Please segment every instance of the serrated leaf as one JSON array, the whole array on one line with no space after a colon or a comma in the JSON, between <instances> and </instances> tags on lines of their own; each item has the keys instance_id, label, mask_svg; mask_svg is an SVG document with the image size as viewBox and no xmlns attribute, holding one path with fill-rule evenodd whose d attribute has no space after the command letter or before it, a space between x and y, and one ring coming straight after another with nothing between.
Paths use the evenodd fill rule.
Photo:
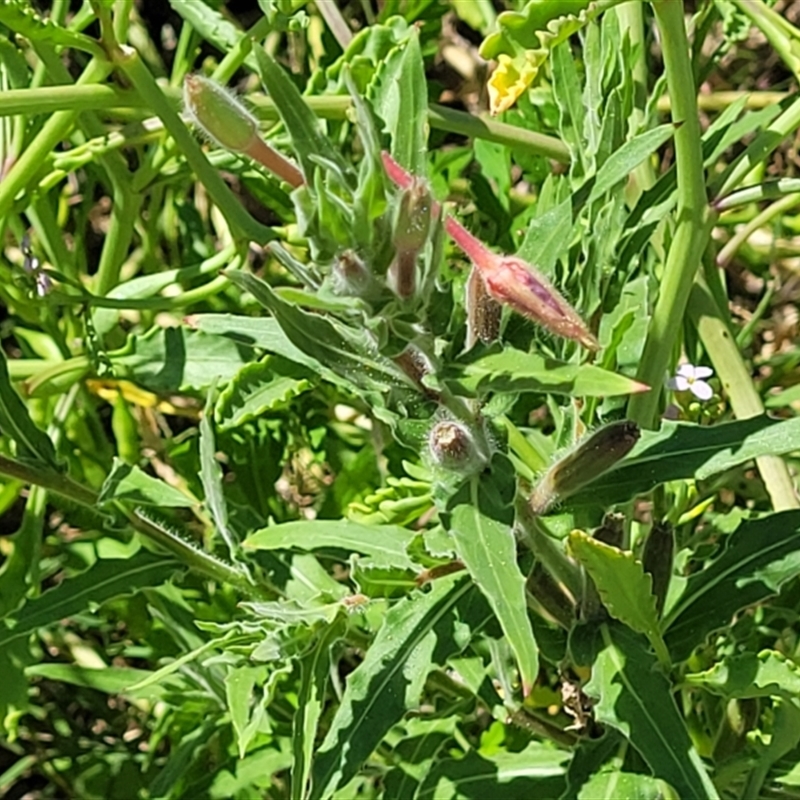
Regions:
<instances>
[{"instance_id":1,"label":"serrated leaf","mask_svg":"<svg viewBox=\"0 0 800 800\"><path fill-rule=\"evenodd\" d=\"M140 505L168 507L191 507L196 504L195 500L161 480L148 475L135 465L130 465L115 457L112 468L103 485L98 501L99 506L116 499Z\"/></svg>"},{"instance_id":2,"label":"serrated leaf","mask_svg":"<svg viewBox=\"0 0 800 800\"><path fill-rule=\"evenodd\" d=\"M40 596L27 601L20 611L14 614L15 626L0 631L0 647L4 647L38 629L57 623L65 618L83 612L93 604L99 604L113 597L130 594L143 587L157 586L165 582L181 565L174 559L141 551L129 559L100 560L80 575L65 580Z\"/></svg>"},{"instance_id":3,"label":"serrated leaf","mask_svg":"<svg viewBox=\"0 0 800 800\"><path fill-rule=\"evenodd\" d=\"M260 550L290 549L304 551L314 551L322 549L344 550L349 553L359 553L370 558L375 566L410 570L414 565L407 553L407 548L416 532L395 526L371 526L345 520L306 520L286 523L262 529L251 534L242 545L245 549Z\"/></svg>"},{"instance_id":4,"label":"serrated leaf","mask_svg":"<svg viewBox=\"0 0 800 800\"><path fill-rule=\"evenodd\" d=\"M263 713L259 714L258 708L262 708L257 698L253 709L253 701L254 687L263 684L267 674L267 669L264 665L250 666L245 664L230 670L225 677L225 687L227 704L235 734L240 760L245 755L249 744L257 732L258 724L262 721Z\"/></svg>"},{"instance_id":5,"label":"serrated leaf","mask_svg":"<svg viewBox=\"0 0 800 800\"><path fill-rule=\"evenodd\" d=\"M312 787L309 798L313 800L330 797L335 790L349 781L394 724L419 700L418 695L431 664L456 653L462 648L456 644L452 629L456 621L455 609L470 601L474 589L469 581L445 578L435 584L429 593L416 593L390 608L378 633L362 662L348 677L345 692L322 745L318 748L312 769Z\"/></svg>"},{"instance_id":6,"label":"serrated leaf","mask_svg":"<svg viewBox=\"0 0 800 800\"><path fill-rule=\"evenodd\" d=\"M676 661L685 659L695 647L702 643L708 633L728 625L734 614L777 593L783 584L800 574L800 511L787 511L770 515L759 520L742 522L727 541L724 552L701 571L690 576L680 597L670 608L662 626L668 648Z\"/></svg>"},{"instance_id":7,"label":"serrated leaf","mask_svg":"<svg viewBox=\"0 0 800 800\"><path fill-rule=\"evenodd\" d=\"M583 532L576 530L569 535L569 547L572 554L584 567L592 578L603 602L611 616L638 632L645 634L663 663L669 663L669 657L659 630L659 624L655 597L652 593L652 579L644 570L641 563L634 559L633 553L620 550L595 539Z\"/></svg>"},{"instance_id":8,"label":"serrated leaf","mask_svg":"<svg viewBox=\"0 0 800 800\"><path fill-rule=\"evenodd\" d=\"M34 423L24 403L12 385L5 354L0 349L0 431L16 444L18 458L34 461L55 469L59 468L54 446L50 437Z\"/></svg>"},{"instance_id":9,"label":"serrated leaf","mask_svg":"<svg viewBox=\"0 0 800 800\"><path fill-rule=\"evenodd\" d=\"M131 336L124 350L109 355L119 377L129 377L146 388L156 391L176 391L190 389L205 391L215 379L221 384L232 378L254 355L251 349L229 338L209 335L200 331L183 328L162 328L158 327L141 336L137 335Z\"/></svg>"},{"instance_id":10,"label":"serrated leaf","mask_svg":"<svg viewBox=\"0 0 800 800\"><path fill-rule=\"evenodd\" d=\"M689 685L702 687L711 692L726 698L746 698L779 696L800 698L800 667L780 652L773 650L763 650L757 654L750 652L725 657L711 668L702 672L684 675L684 681Z\"/></svg>"},{"instance_id":11,"label":"serrated leaf","mask_svg":"<svg viewBox=\"0 0 800 800\"><path fill-rule=\"evenodd\" d=\"M61 47L86 51L98 55L101 51L99 44L96 40L87 35L62 26L50 19L46 19L39 15L32 4L24 0L6 0L0 7L0 21L4 26L34 43L42 43L46 42Z\"/></svg>"},{"instance_id":12,"label":"serrated leaf","mask_svg":"<svg viewBox=\"0 0 800 800\"><path fill-rule=\"evenodd\" d=\"M683 719L676 706L671 685L657 667L644 638L617 624L602 625L603 644L594 661L591 680L583 687L587 695L595 699L594 712L596 720L620 731L644 758L654 775L674 787L680 797L716 800L719 796L690 738Z\"/></svg>"},{"instance_id":13,"label":"serrated leaf","mask_svg":"<svg viewBox=\"0 0 800 800\"><path fill-rule=\"evenodd\" d=\"M307 370L300 366L271 357L267 357L262 361L247 365L235 377L220 394L214 412L214 416L221 430L229 430L237 427L268 412L287 408L293 399L311 387L311 382L305 377Z\"/></svg>"},{"instance_id":14,"label":"serrated leaf","mask_svg":"<svg viewBox=\"0 0 800 800\"><path fill-rule=\"evenodd\" d=\"M606 473L566 501L569 507L598 504L610 505L627 501L636 495L648 492L658 484L678 479L704 479L763 455L780 455L800 449L800 418L777 420L764 416L707 426L665 421L658 432L643 431L641 438L629 455L614 469Z\"/></svg>"},{"instance_id":15,"label":"serrated leaf","mask_svg":"<svg viewBox=\"0 0 800 800\"><path fill-rule=\"evenodd\" d=\"M506 347L502 352L483 356L459 369L461 376L457 382L468 391L489 392L532 392L562 394L578 397L599 397L627 395L644 390L643 384L625 376L616 374L590 364L571 364Z\"/></svg>"},{"instance_id":16,"label":"serrated leaf","mask_svg":"<svg viewBox=\"0 0 800 800\"><path fill-rule=\"evenodd\" d=\"M513 512L510 505L511 498L507 496L505 506L501 500L508 492L508 485L513 486L513 472L508 461L496 455L492 464L492 473L473 477L448 504L449 520L445 523L453 536L457 553L492 608L515 655L522 679L523 693L527 695L536 681L539 667L538 649L527 612L525 579L518 566L516 556L516 542L513 531Z\"/></svg>"}]
</instances>

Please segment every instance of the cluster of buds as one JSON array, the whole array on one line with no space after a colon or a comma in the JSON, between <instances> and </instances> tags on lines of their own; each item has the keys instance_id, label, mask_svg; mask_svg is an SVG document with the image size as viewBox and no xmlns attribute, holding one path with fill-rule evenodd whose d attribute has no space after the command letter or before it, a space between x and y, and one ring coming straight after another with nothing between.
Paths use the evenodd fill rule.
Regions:
<instances>
[{"instance_id":1,"label":"cluster of buds","mask_svg":"<svg viewBox=\"0 0 800 800\"><path fill-rule=\"evenodd\" d=\"M632 450L639 438L641 432L635 422L624 420L606 425L579 443L574 450L556 462L545 474L533 490L529 500L530 509L537 515L545 514L559 502L585 486L607 471Z\"/></svg>"},{"instance_id":2,"label":"cluster of buds","mask_svg":"<svg viewBox=\"0 0 800 800\"><path fill-rule=\"evenodd\" d=\"M491 298L528 318L557 335L576 341L591 350L599 350L599 344L579 315L543 275L531 265L517 257L494 254L452 217L445 219L445 230L470 259L483 281L486 291ZM388 176L400 189L408 189L416 179L407 172L387 153L383 153L382 158ZM432 214L437 215L439 207L437 203L431 202Z\"/></svg>"}]
</instances>

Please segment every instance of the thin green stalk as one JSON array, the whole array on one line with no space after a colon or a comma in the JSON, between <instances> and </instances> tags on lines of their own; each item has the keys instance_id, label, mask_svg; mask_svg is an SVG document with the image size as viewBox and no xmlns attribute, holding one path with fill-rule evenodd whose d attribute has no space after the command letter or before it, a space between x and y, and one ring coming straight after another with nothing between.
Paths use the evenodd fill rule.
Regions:
<instances>
[{"instance_id":1,"label":"thin green stalk","mask_svg":"<svg viewBox=\"0 0 800 800\"><path fill-rule=\"evenodd\" d=\"M745 225L739 229L719 252L716 260L718 265L723 267L729 264L738 250L756 230L767 224L771 220L794 207L800 203L800 192L787 195L764 209ZM800 181L795 182L800 186Z\"/></svg>"},{"instance_id":2,"label":"thin green stalk","mask_svg":"<svg viewBox=\"0 0 800 800\"><path fill-rule=\"evenodd\" d=\"M275 238L271 229L259 223L248 214L216 171L208 161L198 143L172 106L135 50L126 46L121 46L114 56L117 65L161 120L183 153L195 173L205 186L212 199L234 229L251 240L263 244Z\"/></svg>"},{"instance_id":3,"label":"thin green stalk","mask_svg":"<svg viewBox=\"0 0 800 800\"><path fill-rule=\"evenodd\" d=\"M786 65L794 74L796 78L800 78L800 54L798 54L798 43L800 43L800 31L779 13L765 5L763 0L734 0L734 4L758 27Z\"/></svg>"},{"instance_id":4,"label":"thin green stalk","mask_svg":"<svg viewBox=\"0 0 800 800\"><path fill-rule=\"evenodd\" d=\"M773 91L718 91L711 94L702 94L697 97L698 108L705 111L722 111L745 97L744 108L748 110L758 110L782 103L792 93ZM671 109L671 101L667 94L658 99L656 107L659 112L668 113Z\"/></svg>"},{"instance_id":5,"label":"thin green stalk","mask_svg":"<svg viewBox=\"0 0 800 800\"><path fill-rule=\"evenodd\" d=\"M789 194L800 193L800 179L792 178L784 178L776 180L764 182L751 187L747 187L715 201L713 205L717 212L725 211L738 206L760 202L764 200L781 198Z\"/></svg>"},{"instance_id":6,"label":"thin green stalk","mask_svg":"<svg viewBox=\"0 0 800 800\"><path fill-rule=\"evenodd\" d=\"M764 406L753 384L751 376L744 362L734 337L710 291L703 276L699 275L691 291L687 311L698 331L701 340L721 381L734 413L738 419L746 419L764 414ZM800 508L796 492L786 464L779 456L763 456L756 459L756 463L772 502L773 508L777 511Z\"/></svg>"},{"instance_id":7,"label":"thin green stalk","mask_svg":"<svg viewBox=\"0 0 800 800\"><path fill-rule=\"evenodd\" d=\"M18 193L26 189L36 178L42 165L50 153L74 127L79 112L74 109L55 112L44 125L33 141L28 145L19 158L0 183L0 218L6 217ZM83 86L103 80L111 70L111 63L94 59L87 65L76 86Z\"/></svg>"},{"instance_id":8,"label":"thin green stalk","mask_svg":"<svg viewBox=\"0 0 800 800\"><path fill-rule=\"evenodd\" d=\"M166 532L154 523L135 511L127 512L130 526L180 559L187 567L205 575L211 579L230 584L250 596L261 594L256 587L249 583L243 573L230 565L194 547L177 537ZM0 454L0 474L20 480L28 484L44 488L83 506L96 510L98 503L98 494L57 471L20 462Z\"/></svg>"},{"instance_id":9,"label":"thin green stalk","mask_svg":"<svg viewBox=\"0 0 800 800\"><path fill-rule=\"evenodd\" d=\"M673 107L672 117L677 126L675 133L678 201L677 205L675 234L668 253L660 288L636 378L651 387L651 391L634 395L630 401L628 417L644 428L653 428L658 417L661 391L675 344L678 340L689 294L710 231L704 176L700 126L696 106L693 73L685 27L683 3L676 0L654 0L653 4L660 30L669 91Z\"/></svg>"}]
</instances>

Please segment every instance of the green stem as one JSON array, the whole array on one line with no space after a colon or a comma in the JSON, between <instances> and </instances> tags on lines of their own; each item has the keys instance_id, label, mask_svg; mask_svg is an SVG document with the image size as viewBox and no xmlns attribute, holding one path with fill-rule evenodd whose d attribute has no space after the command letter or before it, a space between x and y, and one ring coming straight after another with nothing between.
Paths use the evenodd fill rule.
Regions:
<instances>
[{"instance_id":1,"label":"green stem","mask_svg":"<svg viewBox=\"0 0 800 800\"><path fill-rule=\"evenodd\" d=\"M764 414L764 407L732 334L702 274L692 288L687 311L698 331L701 340L721 381L735 415L739 419L746 419ZM763 456L756 459L756 464L771 500L775 511L800 508L800 504L788 468L779 456Z\"/></svg>"},{"instance_id":2,"label":"green stem","mask_svg":"<svg viewBox=\"0 0 800 800\"><path fill-rule=\"evenodd\" d=\"M738 230L720 251L716 260L718 265L723 267L729 264L738 250L754 232L766 224L775 217L782 214L800 203L800 193L793 193L786 196L766 208L758 214L744 226ZM800 181L794 182L800 186Z\"/></svg>"},{"instance_id":3,"label":"green stem","mask_svg":"<svg viewBox=\"0 0 800 800\"><path fill-rule=\"evenodd\" d=\"M249 583L243 573L231 566L193 547L179 538L166 532L134 510L134 512L126 512L131 526L140 533L158 544L177 557L190 568L205 575L211 579L230 584L248 595L260 594L256 587ZM83 506L96 510L98 503L97 493L77 483L67 476L47 468L37 467L17 461L0 454L0 473L32 485L44 488Z\"/></svg>"},{"instance_id":4,"label":"green stem","mask_svg":"<svg viewBox=\"0 0 800 800\"><path fill-rule=\"evenodd\" d=\"M32 142L26 148L18 160L0 182L0 218L4 218L10 210L16 196L35 180L43 163L54 148L64 139L74 126L77 118L78 111L73 109L53 113ZM111 66L108 62L92 59L77 82L77 86L83 86L103 80L111 70Z\"/></svg>"},{"instance_id":5,"label":"green stem","mask_svg":"<svg viewBox=\"0 0 800 800\"><path fill-rule=\"evenodd\" d=\"M650 392L634 395L629 404L629 418L646 428L653 428L658 417L661 390L675 345L678 340L689 294L710 231L704 176L700 126L696 106L693 73L685 27L683 3L676 0L652 0L662 37L662 46L669 90L673 108L672 117L677 126L675 140L678 197L675 233L667 258L656 304L650 324L637 376L638 380L652 387Z\"/></svg>"},{"instance_id":6,"label":"green stem","mask_svg":"<svg viewBox=\"0 0 800 800\"><path fill-rule=\"evenodd\" d=\"M764 200L781 198L789 194L800 193L800 179L794 178L783 178L773 181L769 181L742 189L715 201L713 205L717 212L725 211L738 206L760 202Z\"/></svg>"}]
</instances>

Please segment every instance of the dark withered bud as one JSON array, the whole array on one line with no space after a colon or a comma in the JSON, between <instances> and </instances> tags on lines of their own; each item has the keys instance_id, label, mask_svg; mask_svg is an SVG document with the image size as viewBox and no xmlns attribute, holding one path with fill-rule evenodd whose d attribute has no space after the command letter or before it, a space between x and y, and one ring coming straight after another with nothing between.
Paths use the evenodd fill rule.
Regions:
<instances>
[{"instance_id":1,"label":"dark withered bud","mask_svg":"<svg viewBox=\"0 0 800 800\"><path fill-rule=\"evenodd\" d=\"M636 423L627 420L612 423L603 427L579 443L574 450L554 464L543 477L532 492L529 503L532 511L536 514L545 514L555 505L591 482L611 468L631 450L641 434Z\"/></svg>"},{"instance_id":2,"label":"dark withered bud","mask_svg":"<svg viewBox=\"0 0 800 800\"><path fill-rule=\"evenodd\" d=\"M603 543L621 550L624 538L624 526L625 518L624 514L613 512L604 515L601 526L594 530L593 534L593 538Z\"/></svg>"},{"instance_id":3,"label":"dark withered bud","mask_svg":"<svg viewBox=\"0 0 800 800\"><path fill-rule=\"evenodd\" d=\"M467 326L467 340L466 345L469 350L478 340L488 344L498 339L502 308L500 304L489 295L479 269L473 266L468 279L466 292Z\"/></svg>"},{"instance_id":4,"label":"dark withered bud","mask_svg":"<svg viewBox=\"0 0 800 800\"><path fill-rule=\"evenodd\" d=\"M425 385L423 381L424 377L432 372L433 368L427 356L418 348L413 345L409 345L397 356L393 360L423 393L428 399L438 400L440 396L437 392Z\"/></svg>"},{"instance_id":5,"label":"dark withered bud","mask_svg":"<svg viewBox=\"0 0 800 800\"><path fill-rule=\"evenodd\" d=\"M672 526L667 522L655 522L645 542L642 558L643 568L652 576L652 591L655 596L658 613L662 613L673 569L674 545L674 532Z\"/></svg>"},{"instance_id":6,"label":"dark withered bud","mask_svg":"<svg viewBox=\"0 0 800 800\"><path fill-rule=\"evenodd\" d=\"M334 291L339 295L359 297L364 295L369 289L373 281L371 273L357 255L351 250L345 250L339 257L333 268L332 274Z\"/></svg>"},{"instance_id":7,"label":"dark withered bud","mask_svg":"<svg viewBox=\"0 0 800 800\"><path fill-rule=\"evenodd\" d=\"M445 420L437 423L431 430L429 436L429 449L433 462L439 467L466 475L473 474L481 470L485 466L486 460L476 444L474 436L465 425L459 422Z\"/></svg>"}]
</instances>

